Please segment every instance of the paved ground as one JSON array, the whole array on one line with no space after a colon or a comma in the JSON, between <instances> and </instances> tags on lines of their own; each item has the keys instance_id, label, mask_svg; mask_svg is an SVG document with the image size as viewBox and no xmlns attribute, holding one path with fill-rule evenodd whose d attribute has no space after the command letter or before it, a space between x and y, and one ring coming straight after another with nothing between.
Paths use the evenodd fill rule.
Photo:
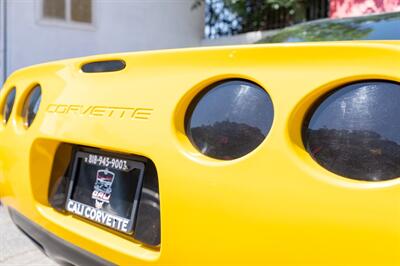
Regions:
<instances>
[{"instance_id":1,"label":"paved ground","mask_svg":"<svg viewBox=\"0 0 400 266\"><path fill-rule=\"evenodd\" d=\"M58 265L46 257L40 250L36 248L34 244L13 225L7 212L3 206L0 206L0 265L48 265Z\"/></svg>"}]
</instances>

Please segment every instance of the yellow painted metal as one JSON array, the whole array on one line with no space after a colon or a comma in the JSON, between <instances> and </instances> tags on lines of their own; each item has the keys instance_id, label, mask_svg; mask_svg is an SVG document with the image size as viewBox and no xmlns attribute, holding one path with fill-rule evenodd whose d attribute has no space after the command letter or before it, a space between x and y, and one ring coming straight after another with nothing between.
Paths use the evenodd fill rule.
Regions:
<instances>
[{"instance_id":1,"label":"yellow painted metal","mask_svg":"<svg viewBox=\"0 0 400 266\"><path fill-rule=\"evenodd\" d=\"M31 67L15 72L5 84L0 97L2 103L8 90L15 86L17 90L16 104L8 124L0 126L0 193L2 202L18 211L47 230L73 244L118 264L205 264L209 263L320 265L371 265L400 264L400 179L381 182L369 182L350 180L327 171L315 162L304 149L301 138L301 123L308 109L323 94L344 84L358 80L381 79L400 82L400 42L341 42L328 43L238 46L105 55L61 61ZM107 150L142 155L152 159L157 167L160 189L162 238L160 250L151 249L114 233L52 209L47 199L51 167L56 148L61 142L102 148ZM246 78L262 86L271 96L275 111L273 126L265 141L255 150L244 157L231 161L221 161L205 157L193 147L185 134L183 123L186 109L193 97L208 85L229 78ZM36 83L42 86L42 102L37 116L30 128L25 129L20 115L24 99ZM127 69L117 72L91 74L80 71L82 63L109 59L121 59L126 61Z\"/></svg>"}]
</instances>

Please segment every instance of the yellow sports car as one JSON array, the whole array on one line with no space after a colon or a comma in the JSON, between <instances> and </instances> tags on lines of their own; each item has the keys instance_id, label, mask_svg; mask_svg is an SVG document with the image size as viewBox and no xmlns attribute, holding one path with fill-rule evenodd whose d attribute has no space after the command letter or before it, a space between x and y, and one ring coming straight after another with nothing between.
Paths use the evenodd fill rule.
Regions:
<instances>
[{"instance_id":1,"label":"yellow sports car","mask_svg":"<svg viewBox=\"0 0 400 266\"><path fill-rule=\"evenodd\" d=\"M400 265L400 92L400 41L352 41L287 44L268 44L104 55L60 61L25 68L12 74L3 86L0 98L0 197L16 225L49 256L60 262L78 265L134 265L245 264L296 265ZM400 13L354 19L319 21L289 28L266 38L263 42L366 39L400 39Z\"/></svg>"}]
</instances>

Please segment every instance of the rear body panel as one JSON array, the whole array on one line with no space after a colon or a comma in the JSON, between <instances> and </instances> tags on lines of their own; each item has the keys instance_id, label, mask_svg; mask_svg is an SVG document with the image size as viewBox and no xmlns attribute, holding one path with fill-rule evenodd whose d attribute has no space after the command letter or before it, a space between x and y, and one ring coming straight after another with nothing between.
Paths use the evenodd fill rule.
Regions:
<instances>
[{"instance_id":1,"label":"rear body panel","mask_svg":"<svg viewBox=\"0 0 400 266\"><path fill-rule=\"evenodd\" d=\"M382 79L400 82L400 42L342 42L287 45L266 45L226 47L108 55L68 60L30 67L16 72L7 80L1 93L2 98L11 87L17 87L16 103L8 124L0 128L0 191L1 201L51 233L80 248L116 264L262 263L281 264L400 264L400 179L375 183L351 180L334 174L320 167L304 149L301 137L302 121L312 104L323 94L347 83L361 80ZM157 168L160 193L161 221L161 244L159 249L147 247L130 238L55 210L49 205L48 194L52 166L57 148L62 142L151 158ZM196 94L212 83L229 78L243 78L257 83L268 92L274 105L274 121L269 135L257 149L242 158L231 161L221 161L208 158L195 149L185 134L184 121L186 109ZM29 129L24 128L20 115L25 97L36 83L42 86L42 101L37 117ZM94 61L120 59L126 61L126 68L118 72L100 73L83 73L80 69L82 64Z\"/></svg>"}]
</instances>

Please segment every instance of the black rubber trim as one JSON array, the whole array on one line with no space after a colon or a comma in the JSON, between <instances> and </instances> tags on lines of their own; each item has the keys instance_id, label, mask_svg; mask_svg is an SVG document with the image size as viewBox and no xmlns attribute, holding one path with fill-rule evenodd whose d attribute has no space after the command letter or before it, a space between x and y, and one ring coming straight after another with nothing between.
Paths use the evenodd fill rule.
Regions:
<instances>
[{"instance_id":1,"label":"black rubber trim","mask_svg":"<svg viewBox=\"0 0 400 266\"><path fill-rule=\"evenodd\" d=\"M10 208L8 208L12 220L17 227L25 234L49 257L60 263L76 265L115 265L70 243L69 243L47 231L41 227L35 224L14 210Z\"/></svg>"},{"instance_id":2,"label":"black rubber trim","mask_svg":"<svg viewBox=\"0 0 400 266\"><path fill-rule=\"evenodd\" d=\"M123 70L126 66L126 63L122 60L110 60L106 61L102 61L92 62L84 64L81 68L83 72L88 73L93 73L112 72L119 71Z\"/></svg>"}]
</instances>

